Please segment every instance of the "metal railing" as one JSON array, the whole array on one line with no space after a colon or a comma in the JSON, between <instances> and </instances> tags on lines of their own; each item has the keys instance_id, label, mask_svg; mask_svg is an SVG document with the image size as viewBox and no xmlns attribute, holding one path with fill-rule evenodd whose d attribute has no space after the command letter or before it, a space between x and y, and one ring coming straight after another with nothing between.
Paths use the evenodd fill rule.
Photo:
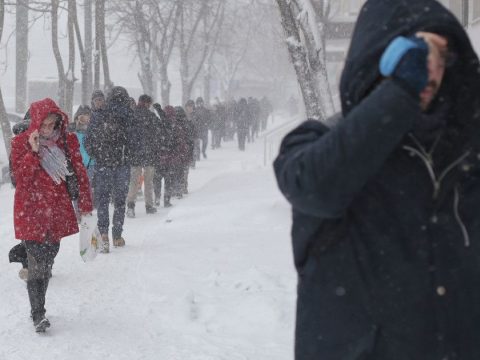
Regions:
<instances>
[{"instance_id":1,"label":"metal railing","mask_svg":"<svg viewBox=\"0 0 480 360\"><path fill-rule=\"evenodd\" d=\"M300 115L294 115L291 120L285 122L273 129L263 134L264 142L264 166L267 166L267 163L271 161L277 155L279 150L280 144L285 135L298 125L299 125L303 117Z\"/></svg>"}]
</instances>

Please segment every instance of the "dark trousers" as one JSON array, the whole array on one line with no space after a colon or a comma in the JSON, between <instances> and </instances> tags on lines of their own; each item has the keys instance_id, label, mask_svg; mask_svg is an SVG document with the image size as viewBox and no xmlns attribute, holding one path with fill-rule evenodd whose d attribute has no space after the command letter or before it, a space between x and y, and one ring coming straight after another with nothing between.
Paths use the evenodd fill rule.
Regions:
<instances>
[{"instance_id":1,"label":"dark trousers","mask_svg":"<svg viewBox=\"0 0 480 360\"><path fill-rule=\"evenodd\" d=\"M245 151L245 144L246 138L248 134L248 129L238 129L237 133L239 149L243 151L244 149Z\"/></svg>"},{"instance_id":2,"label":"dark trousers","mask_svg":"<svg viewBox=\"0 0 480 360\"><path fill-rule=\"evenodd\" d=\"M114 239L120 238L122 234L125 215L126 200L130 181L130 166L102 167L97 165L95 169L95 177L96 193L98 208L97 214L98 220L97 225L101 234L108 234L109 226L109 208L110 198L113 198L114 211L113 218L112 235Z\"/></svg>"},{"instance_id":3,"label":"dark trousers","mask_svg":"<svg viewBox=\"0 0 480 360\"><path fill-rule=\"evenodd\" d=\"M199 137L202 142L201 151L205 158L206 156L206 151L208 144L208 131L203 133Z\"/></svg>"},{"instance_id":4,"label":"dark trousers","mask_svg":"<svg viewBox=\"0 0 480 360\"><path fill-rule=\"evenodd\" d=\"M28 266L28 272L27 287L31 308L31 314L34 321L44 316L46 311L45 308L45 297L54 260L59 251L60 243L58 242L50 242L48 239L43 243L32 241L25 241L25 246L27 254Z\"/></svg>"},{"instance_id":5,"label":"dark trousers","mask_svg":"<svg viewBox=\"0 0 480 360\"><path fill-rule=\"evenodd\" d=\"M156 200L161 198L162 180L163 180L165 185L164 192L164 203L168 203L171 197L174 190L174 173L171 169L166 166L155 166L155 172L153 181L154 185L155 198Z\"/></svg>"}]
</instances>

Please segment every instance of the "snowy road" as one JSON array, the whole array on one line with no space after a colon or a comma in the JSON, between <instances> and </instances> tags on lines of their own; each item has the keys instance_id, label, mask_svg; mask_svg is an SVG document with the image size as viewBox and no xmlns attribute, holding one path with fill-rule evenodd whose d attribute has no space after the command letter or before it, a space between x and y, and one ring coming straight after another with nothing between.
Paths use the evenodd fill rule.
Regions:
<instances>
[{"instance_id":1,"label":"snowy road","mask_svg":"<svg viewBox=\"0 0 480 360\"><path fill-rule=\"evenodd\" d=\"M208 152L209 160L200 162L191 173L190 195L182 200L175 200L173 209L162 209L156 215L146 215L142 201L137 204L137 219L126 219L124 236L128 245L122 249L113 249L109 255L100 254L93 263L83 263L78 253L78 235L63 240L61 249L56 261L47 297L47 314L53 326L45 335L36 335L30 321L28 300L25 283L16 276L21 265L8 263L8 251L14 245L12 212L13 190L4 185L0 190L0 292L0 360L68 360L72 359L107 360L173 359L184 360L285 360L293 358L293 336L296 277L293 266L290 241L290 209L276 188L271 167L263 168L263 143L259 140L244 153L237 151L234 143L227 143L222 149Z\"/></svg>"}]
</instances>

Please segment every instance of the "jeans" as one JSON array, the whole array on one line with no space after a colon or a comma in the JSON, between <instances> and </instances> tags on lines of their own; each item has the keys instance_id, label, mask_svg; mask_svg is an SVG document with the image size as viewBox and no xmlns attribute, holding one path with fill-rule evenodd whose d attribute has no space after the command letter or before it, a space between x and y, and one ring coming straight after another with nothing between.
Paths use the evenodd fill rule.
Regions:
<instances>
[{"instance_id":1,"label":"jeans","mask_svg":"<svg viewBox=\"0 0 480 360\"><path fill-rule=\"evenodd\" d=\"M113 218L112 235L114 239L121 238L125 216L126 199L130 180L130 166L102 167L97 165L95 168L95 177L96 193L98 208L97 214L98 218L97 226L101 234L108 234L109 226L109 208L110 198L113 198L114 211Z\"/></svg>"}]
</instances>

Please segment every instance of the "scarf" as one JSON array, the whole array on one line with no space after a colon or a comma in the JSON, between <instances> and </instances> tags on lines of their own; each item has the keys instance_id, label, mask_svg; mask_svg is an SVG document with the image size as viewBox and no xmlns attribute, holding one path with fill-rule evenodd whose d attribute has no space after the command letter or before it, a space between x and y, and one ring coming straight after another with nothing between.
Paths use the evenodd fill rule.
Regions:
<instances>
[{"instance_id":1,"label":"scarf","mask_svg":"<svg viewBox=\"0 0 480 360\"><path fill-rule=\"evenodd\" d=\"M44 137L40 136L39 153L41 165L42 167L57 185L66 180L66 176L72 175L67 166L67 159L63 151L58 147L57 142L60 136L60 130L56 130L48 137Z\"/></svg>"}]
</instances>

